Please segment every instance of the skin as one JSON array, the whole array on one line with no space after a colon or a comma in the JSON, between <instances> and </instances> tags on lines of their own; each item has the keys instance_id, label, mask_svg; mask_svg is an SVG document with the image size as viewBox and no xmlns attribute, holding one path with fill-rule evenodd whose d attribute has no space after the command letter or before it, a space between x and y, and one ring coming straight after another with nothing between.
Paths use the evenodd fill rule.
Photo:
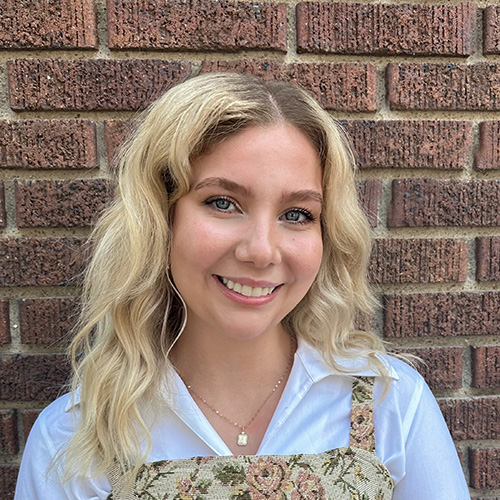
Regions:
<instances>
[{"instance_id":1,"label":"skin","mask_svg":"<svg viewBox=\"0 0 500 500\"><path fill-rule=\"evenodd\" d=\"M174 220L171 270L174 281L187 305L188 319L186 328L174 349L172 359L183 379L223 414L243 425L250 420L283 373L291 355L290 337L280 323L307 293L319 269L323 250L320 221L322 184L320 163L314 147L303 133L287 123L267 127L250 127L227 138L193 163L193 175L191 191L177 202ZM240 430L221 418L195 398L200 408L233 453L255 454L282 394L280 389L267 403L247 431L251 438L248 446L240 448L235 443ZM274 291L259 297L247 297L221 284L222 277L247 287L245 292L253 291L254 295Z\"/></svg>"}]
</instances>

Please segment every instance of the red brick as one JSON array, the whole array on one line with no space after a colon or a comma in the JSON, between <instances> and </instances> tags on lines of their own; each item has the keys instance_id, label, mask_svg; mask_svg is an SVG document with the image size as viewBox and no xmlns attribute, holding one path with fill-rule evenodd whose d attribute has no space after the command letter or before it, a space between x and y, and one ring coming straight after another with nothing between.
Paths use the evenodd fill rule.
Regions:
<instances>
[{"instance_id":1,"label":"red brick","mask_svg":"<svg viewBox=\"0 0 500 500\"><path fill-rule=\"evenodd\" d=\"M42 410L25 410L21 411L23 426L24 440L26 441L31 430L33 426L41 411Z\"/></svg>"},{"instance_id":2,"label":"red brick","mask_svg":"<svg viewBox=\"0 0 500 500\"><path fill-rule=\"evenodd\" d=\"M297 5L297 40L298 52L387 55L429 55L464 56L471 55L474 49L474 28L476 20L476 7L472 2L456 6L440 5L413 5L359 4L316 2L304 2Z\"/></svg>"},{"instance_id":3,"label":"red brick","mask_svg":"<svg viewBox=\"0 0 500 500\"><path fill-rule=\"evenodd\" d=\"M372 227L376 227L378 218L378 208L382 193L382 180L373 179L358 183L358 195L365 214L371 226Z\"/></svg>"},{"instance_id":4,"label":"red brick","mask_svg":"<svg viewBox=\"0 0 500 500\"><path fill-rule=\"evenodd\" d=\"M316 99L327 109L332 109L342 111L376 111L377 107L376 98L376 71L374 66L368 64L348 63L295 63L287 65L270 60L262 61L244 59L235 61L205 61L202 66L201 73L216 72L235 72L247 74L253 74L268 80L293 81L313 94Z\"/></svg>"},{"instance_id":5,"label":"red brick","mask_svg":"<svg viewBox=\"0 0 500 500\"><path fill-rule=\"evenodd\" d=\"M500 448L490 448L488 449L471 449L469 454L470 482L471 487L477 489L495 489L500 488Z\"/></svg>"},{"instance_id":6,"label":"red brick","mask_svg":"<svg viewBox=\"0 0 500 500\"><path fill-rule=\"evenodd\" d=\"M95 6L93 0L37 0L36 2L24 0L4 0L2 4L2 11L0 19L0 48L7 49L30 49L45 48L49 49L96 48L98 44Z\"/></svg>"},{"instance_id":7,"label":"red brick","mask_svg":"<svg viewBox=\"0 0 500 500\"><path fill-rule=\"evenodd\" d=\"M0 121L0 168L51 169L73 169L94 168L98 166L96 143L95 125L89 121L75 120L19 120L17 121Z\"/></svg>"},{"instance_id":8,"label":"red brick","mask_svg":"<svg viewBox=\"0 0 500 500\"><path fill-rule=\"evenodd\" d=\"M157 60L69 60L39 59L19 59L8 62L10 103L13 110L104 110L108 111L135 110L144 108L171 87L185 80L191 73L191 63L184 62Z\"/></svg>"},{"instance_id":9,"label":"red brick","mask_svg":"<svg viewBox=\"0 0 500 500\"><path fill-rule=\"evenodd\" d=\"M16 216L18 227L61 227L90 226L96 219L111 199L113 191L113 184L104 179L78 179L74 180L20 180L15 182Z\"/></svg>"},{"instance_id":10,"label":"red brick","mask_svg":"<svg viewBox=\"0 0 500 500\"><path fill-rule=\"evenodd\" d=\"M0 491L2 500L13 500L17 478L19 470L19 466L2 465L4 466L0 466Z\"/></svg>"},{"instance_id":11,"label":"red brick","mask_svg":"<svg viewBox=\"0 0 500 500\"><path fill-rule=\"evenodd\" d=\"M477 180L469 181L425 179L395 179L392 183L392 194L391 213L388 223L389 227L425 227L448 226L468 226L477 227L500 226L500 180Z\"/></svg>"},{"instance_id":12,"label":"red brick","mask_svg":"<svg viewBox=\"0 0 500 500\"><path fill-rule=\"evenodd\" d=\"M105 123L105 137L107 148L108 165L115 166L118 153L125 142L133 133L135 124L129 120L107 120Z\"/></svg>"},{"instance_id":13,"label":"red brick","mask_svg":"<svg viewBox=\"0 0 500 500\"><path fill-rule=\"evenodd\" d=\"M51 401L57 397L61 389L67 382L70 371L66 356L58 354L19 354L17 355L4 355L0 357L0 378L3 382L0 388L0 401Z\"/></svg>"},{"instance_id":14,"label":"red brick","mask_svg":"<svg viewBox=\"0 0 500 500\"><path fill-rule=\"evenodd\" d=\"M76 284L76 278L83 270L82 244L85 240L74 238L18 238L0 239L0 286L52 286Z\"/></svg>"},{"instance_id":15,"label":"red brick","mask_svg":"<svg viewBox=\"0 0 500 500\"><path fill-rule=\"evenodd\" d=\"M474 347L472 350L472 376L473 374L472 386L481 388L500 387L500 346L483 346L481 347Z\"/></svg>"},{"instance_id":16,"label":"red brick","mask_svg":"<svg viewBox=\"0 0 500 500\"><path fill-rule=\"evenodd\" d=\"M0 300L0 345L9 344L11 341L10 331L9 310L9 305L8 301L4 300Z\"/></svg>"},{"instance_id":17,"label":"red brick","mask_svg":"<svg viewBox=\"0 0 500 500\"><path fill-rule=\"evenodd\" d=\"M19 444L17 428L17 413L13 410L0 410L0 454L14 455L18 453L19 449Z\"/></svg>"},{"instance_id":18,"label":"red brick","mask_svg":"<svg viewBox=\"0 0 500 500\"><path fill-rule=\"evenodd\" d=\"M500 54L500 6L489 6L484 9L483 16L483 50L485 54Z\"/></svg>"},{"instance_id":19,"label":"red brick","mask_svg":"<svg viewBox=\"0 0 500 500\"><path fill-rule=\"evenodd\" d=\"M18 301L21 336L21 342L24 344L35 344L52 345L62 340L67 340L71 333L78 311L79 299L75 297L65 297L63 298L46 298L24 299Z\"/></svg>"},{"instance_id":20,"label":"red brick","mask_svg":"<svg viewBox=\"0 0 500 500\"><path fill-rule=\"evenodd\" d=\"M397 338L439 336L444 337L490 335L497 335L500 322L500 292L461 292L457 293L422 293L384 296L384 336L388 338Z\"/></svg>"},{"instance_id":21,"label":"red brick","mask_svg":"<svg viewBox=\"0 0 500 500\"><path fill-rule=\"evenodd\" d=\"M107 0L109 43L111 49L133 48L151 50L159 49L208 51L213 50L232 51L246 49L273 50L286 51L287 12L285 3L253 2L237 2L229 0L202 0L196 2L153 0L146 3L138 0Z\"/></svg>"},{"instance_id":22,"label":"red brick","mask_svg":"<svg viewBox=\"0 0 500 500\"><path fill-rule=\"evenodd\" d=\"M342 123L352 139L358 163L361 168L396 168L462 170L466 167L472 154L473 138L472 122L456 121L405 121L395 120L385 121L363 120L342 121ZM450 148L451 143L454 147Z\"/></svg>"},{"instance_id":23,"label":"red brick","mask_svg":"<svg viewBox=\"0 0 500 500\"><path fill-rule=\"evenodd\" d=\"M373 246L370 267L370 278L373 284L392 283L428 283L461 282L465 281L467 272L467 243L461 240L453 239L394 239L376 239Z\"/></svg>"},{"instance_id":24,"label":"red brick","mask_svg":"<svg viewBox=\"0 0 500 500\"><path fill-rule=\"evenodd\" d=\"M2 181L0 181L0 227L5 227L6 225L6 221L5 202L5 197L4 186Z\"/></svg>"},{"instance_id":25,"label":"red brick","mask_svg":"<svg viewBox=\"0 0 500 500\"><path fill-rule=\"evenodd\" d=\"M476 279L479 281L500 281L500 236L490 237L477 238L476 247L476 258L477 262Z\"/></svg>"},{"instance_id":26,"label":"red brick","mask_svg":"<svg viewBox=\"0 0 500 500\"><path fill-rule=\"evenodd\" d=\"M498 424L500 420L500 397L476 397L471 399L447 399L439 400L440 407L454 440L459 441L468 440L499 439L500 435L500 427Z\"/></svg>"},{"instance_id":27,"label":"red brick","mask_svg":"<svg viewBox=\"0 0 500 500\"><path fill-rule=\"evenodd\" d=\"M500 76L500 65L495 63L481 62L475 64L433 63L390 63L387 68L388 101L392 110L462 110L492 111L500 110L500 87L498 83Z\"/></svg>"},{"instance_id":28,"label":"red brick","mask_svg":"<svg viewBox=\"0 0 500 500\"><path fill-rule=\"evenodd\" d=\"M500 122L489 121L480 123L479 128L479 147L475 157L474 166L476 170L493 170L500 169Z\"/></svg>"},{"instance_id":29,"label":"red brick","mask_svg":"<svg viewBox=\"0 0 500 500\"><path fill-rule=\"evenodd\" d=\"M429 348L416 348L412 349L408 348L398 348L392 351L399 353L407 353L417 356L422 359L423 363L416 364L415 367L424 378L432 390L451 389L457 389L462 387L463 348L455 347L433 347Z\"/></svg>"}]
</instances>

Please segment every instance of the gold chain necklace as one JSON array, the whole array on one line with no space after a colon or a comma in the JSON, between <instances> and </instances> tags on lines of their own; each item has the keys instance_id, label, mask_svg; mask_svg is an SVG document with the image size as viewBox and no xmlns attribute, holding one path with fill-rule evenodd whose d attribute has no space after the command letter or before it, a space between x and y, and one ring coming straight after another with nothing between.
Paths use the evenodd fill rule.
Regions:
<instances>
[{"instance_id":1,"label":"gold chain necklace","mask_svg":"<svg viewBox=\"0 0 500 500\"><path fill-rule=\"evenodd\" d=\"M246 425L241 425L224 415L194 390L190 384L187 385L187 389L198 399L217 415L241 430L241 431L237 438L237 446L246 446L248 443L248 436L244 430L252 423L268 401L280 386L290 369L293 363L294 343L295 336L290 335L290 355L288 363L282 375L263 402Z\"/></svg>"}]
</instances>

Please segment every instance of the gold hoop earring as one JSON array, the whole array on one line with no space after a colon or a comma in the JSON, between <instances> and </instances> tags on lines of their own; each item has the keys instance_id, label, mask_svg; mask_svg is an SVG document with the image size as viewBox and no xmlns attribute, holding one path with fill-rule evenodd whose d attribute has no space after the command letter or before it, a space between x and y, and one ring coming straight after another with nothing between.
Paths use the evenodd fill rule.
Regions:
<instances>
[{"instance_id":1,"label":"gold hoop earring","mask_svg":"<svg viewBox=\"0 0 500 500\"><path fill-rule=\"evenodd\" d=\"M182 304L183 316L182 324L177 334L167 350L166 355L168 357L172 349L176 343L179 339L185 328L187 323L187 307L185 302L182 296L173 282L170 276L170 265L168 265L166 272L168 282L171 288L177 296ZM169 311L171 304L171 300L170 298L168 306L166 309L164 323L166 328L166 322Z\"/></svg>"}]
</instances>

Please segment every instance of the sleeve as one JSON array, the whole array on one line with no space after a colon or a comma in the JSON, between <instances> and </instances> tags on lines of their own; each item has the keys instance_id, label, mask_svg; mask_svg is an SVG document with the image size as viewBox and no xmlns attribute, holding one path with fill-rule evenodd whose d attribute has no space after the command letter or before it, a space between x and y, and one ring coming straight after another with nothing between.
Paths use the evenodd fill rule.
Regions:
<instances>
[{"instance_id":1,"label":"sleeve","mask_svg":"<svg viewBox=\"0 0 500 500\"><path fill-rule=\"evenodd\" d=\"M439 407L429 387L422 381L419 397L414 392L413 397L419 398L415 403L413 417L408 424L408 432L404 443L405 453L405 474L395 487L393 500L439 500L446 498L457 500L469 500L470 496L461 465L452 439Z\"/></svg>"}]
</instances>

